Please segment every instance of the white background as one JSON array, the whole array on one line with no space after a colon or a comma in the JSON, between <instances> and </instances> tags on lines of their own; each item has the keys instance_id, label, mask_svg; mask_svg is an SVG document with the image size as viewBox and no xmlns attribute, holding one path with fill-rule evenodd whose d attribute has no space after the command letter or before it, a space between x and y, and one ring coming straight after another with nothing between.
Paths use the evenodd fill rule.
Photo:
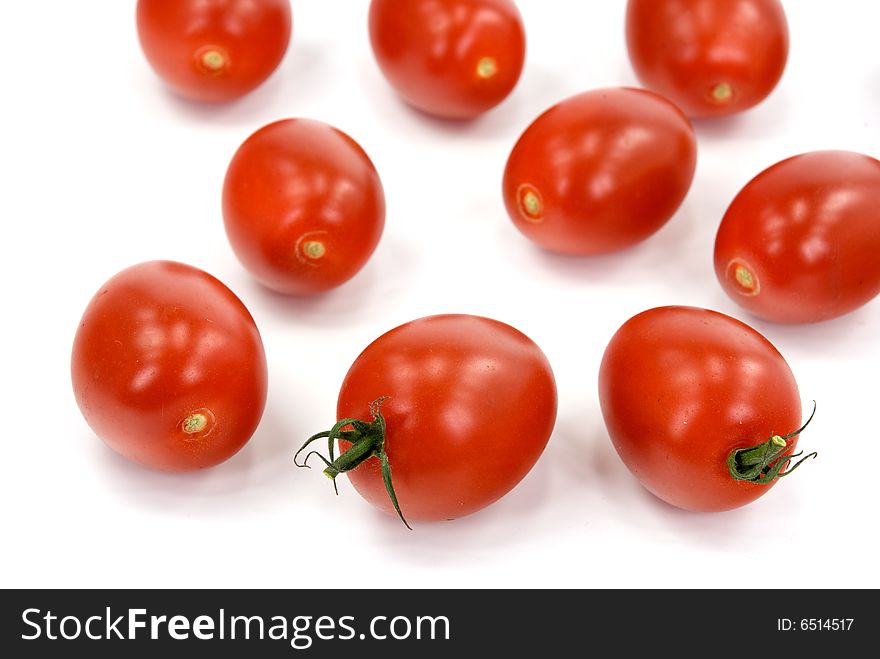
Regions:
<instances>
[{"instance_id":1,"label":"white background","mask_svg":"<svg viewBox=\"0 0 880 659\"><path fill-rule=\"evenodd\" d=\"M880 302L820 326L781 326L757 321L726 299L710 266L715 229L729 201L755 173L785 157L813 149L840 148L880 155L880 59L876 57L880 4L863 0L787 0L792 46L786 75L772 97L746 115L696 124L700 153L694 186L679 213L654 238L622 254L587 260L544 255L515 231L502 208L500 185L504 162L517 136L540 111L569 95L595 87L635 84L623 39L624 1L520 0L528 35L527 69L510 99L471 124L444 124L414 113L396 99L372 60L366 28L367 0L293 0L294 35L288 55L268 83L238 103L217 107L194 106L168 94L141 56L134 26L134 0L0 2L0 51L4 97L0 107L0 217L2 221L2 536L0 583L5 587L336 587L373 587L741 587L763 591L777 586L880 587L877 465ZM555 369L560 398L558 423L545 454L527 478L505 498L480 513L452 522L416 525L414 533L368 506L344 481L338 499L320 472L294 469L290 457L304 438L334 422L337 389L352 360L373 338L404 321L443 311L493 316L523 330L544 349ZM724 514L694 514L673 509L644 491L615 455L599 413L596 379L599 360L610 336L631 314L667 303L710 307L746 320L778 345L798 378L805 408L816 398L819 412L800 444L820 456L751 506ZM89 431L75 404L69 377L70 343L87 302L105 280L128 265L159 258L184 261L212 272L243 298L261 330L270 364L270 396L261 426L243 452L218 468L188 475L154 473L120 459ZM227 163L240 142L261 125L289 115L322 119L350 133L370 153L384 182L388 205L386 233L372 260L354 281L318 299L284 299L252 282L227 245L220 212L220 190Z\"/></svg>"}]
</instances>

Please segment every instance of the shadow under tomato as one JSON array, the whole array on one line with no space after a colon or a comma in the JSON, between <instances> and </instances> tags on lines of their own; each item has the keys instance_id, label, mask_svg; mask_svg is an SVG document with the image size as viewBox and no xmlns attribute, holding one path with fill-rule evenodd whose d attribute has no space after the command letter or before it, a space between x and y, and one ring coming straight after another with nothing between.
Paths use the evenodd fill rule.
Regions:
<instances>
[{"instance_id":1,"label":"shadow under tomato","mask_svg":"<svg viewBox=\"0 0 880 659\"><path fill-rule=\"evenodd\" d=\"M791 120L792 100L785 90L783 82L764 100L751 108L734 114L716 117L696 118L691 120L698 139L707 148L711 148L715 143L738 142L760 142L783 134Z\"/></svg>"},{"instance_id":2,"label":"shadow under tomato","mask_svg":"<svg viewBox=\"0 0 880 659\"><path fill-rule=\"evenodd\" d=\"M613 253L590 256L577 256L557 254L540 248L521 236L499 237L509 243L511 258L520 259L529 267L573 283L582 282L590 285L613 284L614 286L660 282L666 290L675 291L677 297L691 290L702 290L705 278L711 274L711 243L707 243L705 223L701 223L695 209L686 201L677 213L656 233L640 243ZM503 226L500 230L514 230L509 226ZM512 244L514 237L519 244Z\"/></svg>"},{"instance_id":3,"label":"shadow under tomato","mask_svg":"<svg viewBox=\"0 0 880 659\"><path fill-rule=\"evenodd\" d=\"M155 99L159 99L165 108L177 115L199 124L211 122L226 125L252 127L291 115L289 108L295 108L297 100L310 93L310 89L320 84L326 77L325 59L320 46L294 37L284 58L275 71L258 87L241 97L228 102L214 103L204 103L190 100L175 93L150 71L143 72L143 78L149 76L152 80L139 87ZM266 112L271 107L285 108L278 113Z\"/></svg>"},{"instance_id":4,"label":"shadow under tomato","mask_svg":"<svg viewBox=\"0 0 880 659\"><path fill-rule=\"evenodd\" d=\"M415 267L416 257L409 245L400 242L391 237L382 239L376 252L363 268L352 279L333 289L310 296L290 296L279 293L262 285L249 276L245 285L247 289L246 296L254 309L267 308L266 314L275 320L280 319L286 322L329 328L346 326L376 318L377 309L394 307L397 300L407 292L409 279L407 273Z\"/></svg>"},{"instance_id":5,"label":"shadow under tomato","mask_svg":"<svg viewBox=\"0 0 880 659\"><path fill-rule=\"evenodd\" d=\"M462 518L445 522L415 523L413 533L405 530L397 519L377 513L375 523L377 541L395 553L397 560L410 564L441 567L461 564L463 555L475 562L489 559L497 549L530 544L536 537L564 536L566 532L580 528L595 516L595 499L608 496L602 491L603 481L595 477L595 467L590 458L589 446L593 443L588 438L598 431L601 419L585 427L584 422L558 423L544 453L530 472L514 489L487 508ZM511 575L510 586L517 587L516 575ZM628 486L626 479L620 479L623 486Z\"/></svg>"},{"instance_id":6,"label":"shadow under tomato","mask_svg":"<svg viewBox=\"0 0 880 659\"><path fill-rule=\"evenodd\" d=\"M741 508L720 512L698 512L681 509L664 501L644 488L619 459L606 433L604 441L593 445L593 463L603 492L613 501L618 513L615 519L635 528L653 542L693 545L720 550L748 551L752 549L765 551L777 541L784 541L789 533L783 524L768 523L769 519L780 519L793 512L797 504L791 493L781 492L775 487L763 497ZM766 547L755 546L755 537L766 541Z\"/></svg>"},{"instance_id":7,"label":"shadow under tomato","mask_svg":"<svg viewBox=\"0 0 880 659\"><path fill-rule=\"evenodd\" d=\"M591 521L591 517L601 525L613 519L614 523L624 523L653 539L667 536L671 542L696 541L702 544L725 546L736 543L736 537L744 531L749 518L736 513L696 513L682 510L666 503L645 489L623 463L613 446L598 407L588 413L596 420L585 429L583 420L574 418L566 419L556 426L561 436L569 437L571 441L563 443L556 461L556 474L565 474L573 492L576 487L582 489L578 509L566 513L575 519ZM760 524L760 518L754 518Z\"/></svg>"},{"instance_id":8,"label":"shadow under tomato","mask_svg":"<svg viewBox=\"0 0 880 659\"><path fill-rule=\"evenodd\" d=\"M196 472L170 473L149 469L128 461L105 446L98 446L98 469L105 481L109 495L124 497L138 507L181 516L196 514L206 516L227 517L239 514L246 516L254 511L285 505L290 500L295 483L291 459L300 435L293 433L285 419L268 410L259 427L248 443L238 453L222 464ZM101 441L93 436L89 440L95 444Z\"/></svg>"},{"instance_id":9,"label":"shadow under tomato","mask_svg":"<svg viewBox=\"0 0 880 659\"><path fill-rule=\"evenodd\" d=\"M785 355L821 355L826 359L853 360L855 355L872 353L877 343L877 327L880 322L880 299L876 299L866 305L843 316L815 323L803 324L784 324L763 320L753 315L722 294L722 302L719 306L719 310L740 320L753 327L768 338Z\"/></svg>"},{"instance_id":10,"label":"shadow under tomato","mask_svg":"<svg viewBox=\"0 0 880 659\"><path fill-rule=\"evenodd\" d=\"M373 59L362 61L360 79L362 86L362 93L372 107L374 115L383 119L399 133L440 133L450 138L459 138L463 140L509 138L511 149L515 140L537 116L552 105L570 94L565 84L565 78L556 71L548 70L535 70L526 65L521 78L508 97L496 106L475 118L459 120L443 118L423 111L406 103L382 76Z\"/></svg>"}]
</instances>

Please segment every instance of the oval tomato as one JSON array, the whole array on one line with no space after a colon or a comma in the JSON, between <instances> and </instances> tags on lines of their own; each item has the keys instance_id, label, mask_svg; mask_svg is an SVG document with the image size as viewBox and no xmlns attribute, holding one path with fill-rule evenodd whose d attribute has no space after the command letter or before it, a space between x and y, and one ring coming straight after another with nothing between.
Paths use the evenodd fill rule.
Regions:
<instances>
[{"instance_id":1,"label":"oval tomato","mask_svg":"<svg viewBox=\"0 0 880 659\"><path fill-rule=\"evenodd\" d=\"M408 322L379 337L358 356L345 377L338 399L338 423L332 432L320 433L309 440L339 436L339 449L345 452L324 472L334 478L344 471L360 494L377 508L393 514L398 503L400 516L412 520L437 520L457 518L484 508L508 492L528 473L543 451L555 423L557 402L555 382L548 360L535 343L519 331L499 321L468 315L439 315ZM369 409L373 417L362 422Z\"/></svg>"},{"instance_id":2,"label":"oval tomato","mask_svg":"<svg viewBox=\"0 0 880 659\"><path fill-rule=\"evenodd\" d=\"M784 358L766 338L742 322L713 311L687 307L661 307L642 312L625 323L612 338L600 363L599 392L602 413L614 447L627 467L649 491L674 506L694 511L723 511L744 505L763 495L790 467L801 423L801 407L797 383Z\"/></svg>"},{"instance_id":3,"label":"oval tomato","mask_svg":"<svg viewBox=\"0 0 880 659\"><path fill-rule=\"evenodd\" d=\"M643 85L667 97L691 117L706 117L730 114L750 108L768 96L782 76L788 56L788 28L784 10L779 0L628 0L626 20L627 45L633 68Z\"/></svg>"},{"instance_id":4,"label":"oval tomato","mask_svg":"<svg viewBox=\"0 0 880 659\"><path fill-rule=\"evenodd\" d=\"M228 288L209 274L188 265L155 260L125 269L104 284L88 305L75 336L71 366L74 393L83 416L94 432L118 453L142 465L167 471L188 471L213 466L233 456L252 436L262 416L267 390L267 368L260 335L248 310Z\"/></svg>"},{"instance_id":5,"label":"oval tomato","mask_svg":"<svg viewBox=\"0 0 880 659\"><path fill-rule=\"evenodd\" d=\"M717 232L714 255L716 275L725 291L732 299L755 315L772 321L795 323L815 322L837 317L864 305L880 293L880 162L868 156L852 152L826 151L807 153L787 159L763 171L741 190L728 208Z\"/></svg>"},{"instance_id":6,"label":"oval tomato","mask_svg":"<svg viewBox=\"0 0 880 659\"><path fill-rule=\"evenodd\" d=\"M247 270L265 286L284 294L305 295L326 291L350 279L363 267L377 246L384 227L385 203L382 185L374 166L362 148L346 134L324 123L302 119L288 119L269 124L250 136L237 151L229 166L223 188L223 213L226 231L235 254Z\"/></svg>"},{"instance_id":7,"label":"oval tomato","mask_svg":"<svg viewBox=\"0 0 880 659\"><path fill-rule=\"evenodd\" d=\"M503 193L508 214L517 228L527 237L547 250L572 255L593 255L619 250L645 239L664 225L680 206L692 182L696 165L696 141L690 122L673 104L649 91L624 88L589 91L560 102L538 117L524 132L512 150L504 172Z\"/></svg>"},{"instance_id":8,"label":"oval tomato","mask_svg":"<svg viewBox=\"0 0 880 659\"><path fill-rule=\"evenodd\" d=\"M240 97L256 88L275 70L285 54L290 40L292 19L289 0L137 0L137 29L143 51L152 68L174 92L189 99L205 102L224 102Z\"/></svg>"},{"instance_id":9,"label":"oval tomato","mask_svg":"<svg viewBox=\"0 0 880 659\"><path fill-rule=\"evenodd\" d=\"M389 83L406 102L425 112L445 118L462 119L474 117L497 105L510 94L520 76L525 58L525 32L518 9L510 0L371 0L369 26L373 51L380 68Z\"/></svg>"}]
</instances>

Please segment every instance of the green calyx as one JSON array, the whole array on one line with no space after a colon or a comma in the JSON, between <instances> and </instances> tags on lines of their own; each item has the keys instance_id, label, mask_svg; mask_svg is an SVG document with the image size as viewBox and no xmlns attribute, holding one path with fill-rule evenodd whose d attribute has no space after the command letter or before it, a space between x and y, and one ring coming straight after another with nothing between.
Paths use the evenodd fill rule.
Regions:
<instances>
[{"instance_id":1,"label":"green calyx","mask_svg":"<svg viewBox=\"0 0 880 659\"><path fill-rule=\"evenodd\" d=\"M391 476L391 468L385 448L386 436L386 423L380 409L382 403L387 397L383 396L371 403L369 407L372 421L368 422L362 420L349 418L340 420L328 431L320 432L307 439L294 456L294 464L299 467L309 467L308 460L314 454L326 464L323 473L333 481L334 489L338 496L338 490L335 480L339 474L352 470L370 458L376 458L380 461L383 480L387 492L397 514L408 529L412 530L403 515L393 487ZM300 455L312 442L324 438L328 440L328 459L317 451L310 451L301 462L296 461ZM351 443L351 447L338 457L335 456L335 442L338 438Z\"/></svg>"},{"instance_id":2,"label":"green calyx","mask_svg":"<svg viewBox=\"0 0 880 659\"><path fill-rule=\"evenodd\" d=\"M805 423L798 429L784 436L774 435L761 444L732 451L727 460L727 464L731 477L739 481L748 481L760 484L768 484L779 478L789 475L806 460L817 456L817 452L813 452L804 456L788 469L792 460L803 455L802 451L798 453L786 455L785 453L788 448L788 440L797 436L811 423L816 411L816 404L814 400L813 411Z\"/></svg>"}]
</instances>

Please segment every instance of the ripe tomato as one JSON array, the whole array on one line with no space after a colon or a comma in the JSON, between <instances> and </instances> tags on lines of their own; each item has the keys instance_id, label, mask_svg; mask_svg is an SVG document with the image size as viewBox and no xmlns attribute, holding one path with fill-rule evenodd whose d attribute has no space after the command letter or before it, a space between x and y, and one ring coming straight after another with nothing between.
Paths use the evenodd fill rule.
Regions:
<instances>
[{"instance_id":1,"label":"ripe tomato","mask_svg":"<svg viewBox=\"0 0 880 659\"><path fill-rule=\"evenodd\" d=\"M880 162L866 155L840 151L805 153L780 162L759 174L742 189L728 208L716 236L714 259L716 275L725 291L732 299L755 315L777 322L801 323L825 320L847 313L867 303L880 292Z\"/></svg>"},{"instance_id":2,"label":"ripe tomato","mask_svg":"<svg viewBox=\"0 0 880 659\"><path fill-rule=\"evenodd\" d=\"M223 213L226 231L235 254L247 270L264 285L284 294L305 295L325 291L346 282L363 267L377 246L384 226L385 204L382 185L372 162L358 144L346 134L324 123L302 119L288 119L269 124L250 136L240 147L229 165L223 189Z\"/></svg>"},{"instance_id":3,"label":"ripe tomato","mask_svg":"<svg viewBox=\"0 0 880 659\"><path fill-rule=\"evenodd\" d=\"M324 472L332 478L345 471L358 492L375 507L393 514L399 501L398 514L411 520L437 520L457 518L484 508L512 489L529 471L543 451L555 423L557 402L555 382L548 360L535 343L519 331L499 321L468 315L439 315L408 322L379 337L358 356L345 377L338 397L338 422L332 431L313 436L303 447L316 439L329 437L332 463ZM342 455L334 461L332 442L337 435ZM359 421L370 410L373 422Z\"/></svg>"},{"instance_id":4,"label":"ripe tomato","mask_svg":"<svg viewBox=\"0 0 880 659\"><path fill-rule=\"evenodd\" d=\"M458 119L472 118L494 107L509 95L520 77L525 57L525 32L518 9L511 0L371 0L369 24L373 52L386 79L404 100L422 111L445 118Z\"/></svg>"},{"instance_id":5,"label":"ripe tomato","mask_svg":"<svg viewBox=\"0 0 880 659\"><path fill-rule=\"evenodd\" d=\"M289 0L137 0L137 28L142 48L151 66L172 90L183 97L202 102L224 102L240 97L256 88L275 70L286 52L290 38L292 21Z\"/></svg>"},{"instance_id":6,"label":"ripe tomato","mask_svg":"<svg viewBox=\"0 0 880 659\"><path fill-rule=\"evenodd\" d=\"M652 92L625 88L593 90L564 100L539 116L524 132L510 154L504 174L503 193L508 214L518 230L545 249L565 254L592 255L620 250L647 238L665 224L680 206L692 182L696 164L696 141L690 122L674 105Z\"/></svg>"},{"instance_id":7,"label":"ripe tomato","mask_svg":"<svg viewBox=\"0 0 880 659\"><path fill-rule=\"evenodd\" d=\"M788 56L788 27L783 7L779 0L628 0L626 20L626 33L629 56L637 76L645 86L669 98L691 117L707 117L736 113L754 106L770 94L782 76Z\"/></svg>"},{"instance_id":8,"label":"ripe tomato","mask_svg":"<svg viewBox=\"0 0 880 659\"><path fill-rule=\"evenodd\" d=\"M600 363L599 390L601 408L611 440L624 463L649 491L674 506L697 511L722 511L745 505L765 493L788 468L801 429L801 406L797 384L787 362L766 338L742 322L714 311L687 307L661 307L642 312L625 323L612 338Z\"/></svg>"},{"instance_id":9,"label":"ripe tomato","mask_svg":"<svg viewBox=\"0 0 880 659\"><path fill-rule=\"evenodd\" d=\"M168 471L187 471L213 466L231 457L249 440L260 420L266 399L267 371L261 337L247 309L229 289L211 275L185 264L155 260L125 269L106 282L88 305L75 336L72 354L72 379L75 396L84 417L96 434L121 455L145 466Z\"/></svg>"}]
</instances>

